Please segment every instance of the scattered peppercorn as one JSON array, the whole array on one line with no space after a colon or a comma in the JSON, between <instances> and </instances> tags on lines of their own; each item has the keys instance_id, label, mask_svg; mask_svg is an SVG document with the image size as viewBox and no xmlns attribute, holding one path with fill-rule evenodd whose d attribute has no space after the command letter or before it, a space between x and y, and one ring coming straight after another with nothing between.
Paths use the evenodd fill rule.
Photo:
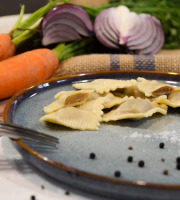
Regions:
<instances>
[{"instance_id":1,"label":"scattered peppercorn","mask_svg":"<svg viewBox=\"0 0 180 200\"><path fill-rule=\"evenodd\" d=\"M69 195L70 193L71 192L67 191L66 190L65 195Z\"/></svg>"},{"instance_id":2,"label":"scattered peppercorn","mask_svg":"<svg viewBox=\"0 0 180 200\"><path fill-rule=\"evenodd\" d=\"M68 171L66 172L70 175L72 175L72 171Z\"/></svg>"},{"instance_id":3,"label":"scattered peppercorn","mask_svg":"<svg viewBox=\"0 0 180 200\"><path fill-rule=\"evenodd\" d=\"M131 146L128 147L129 150L133 150L133 147Z\"/></svg>"},{"instance_id":4,"label":"scattered peppercorn","mask_svg":"<svg viewBox=\"0 0 180 200\"><path fill-rule=\"evenodd\" d=\"M121 176L121 172L119 171L115 171L114 174L115 177L120 177Z\"/></svg>"},{"instance_id":5,"label":"scattered peppercorn","mask_svg":"<svg viewBox=\"0 0 180 200\"><path fill-rule=\"evenodd\" d=\"M31 200L36 200L36 196L35 195L31 195Z\"/></svg>"},{"instance_id":6,"label":"scattered peppercorn","mask_svg":"<svg viewBox=\"0 0 180 200\"><path fill-rule=\"evenodd\" d=\"M79 173L77 172L74 173L76 174L74 175L79 176Z\"/></svg>"},{"instance_id":7,"label":"scattered peppercorn","mask_svg":"<svg viewBox=\"0 0 180 200\"><path fill-rule=\"evenodd\" d=\"M180 163L180 157L177 157L176 160L177 163Z\"/></svg>"},{"instance_id":8,"label":"scattered peppercorn","mask_svg":"<svg viewBox=\"0 0 180 200\"><path fill-rule=\"evenodd\" d=\"M166 169L164 169L163 172L164 175L168 175L168 170Z\"/></svg>"},{"instance_id":9,"label":"scattered peppercorn","mask_svg":"<svg viewBox=\"0 0 180 200\"><path fill-rule=\"evenodd\" d=\"M163 158L160 160L163 162L165 162L165 159Z\"/></svg>"},{"instance_id":10,"label":"scattered peppercorn","mask_svg":"<svg viewBox=\"0 0 180 200\"><path fill-rule=\"evenodd\" d=\"M163 149L165 145L162 141L160 144L159 142L159 148Z\"/></svg>"},{"instance_id":11,"label":"scattered peppercorn","mask_svg":"<svg viewBox=\"0 0 180 200\"><path fill-rule=\"evenodd\" d=\"M127 161L129 162L133 162L133 157L132 156L128 156Z\"/></svg>"},{"instance_id":12,"label":"scattered peppercorn","mask_svg":"<svg viewBox=\"0 0 180 200\"><path fill-rule=\"evenodd\" d=\"M41 185L41 189L45 189L44 185Z\"/></svg>"},{"instance_id":13,"label":"scattered peppercorn","mask_svg":"<svg viewBox=\"0 0 180 200\"><path fill-rule=\"evenodd\" d=\"M143 160L140 160L138 163L139 168L140 167L144 167L145 163Z\"/></svg>"},{"instance_id":14,"label":"scattered peppercorn","mask_svg":"<svg viewBox=\"0 0 180 200\"><path fill-rule=\"evenodd\" d=\"M93 152L89 154L90 159L95 159L96 156L95 153L93 153Z\"/></svg>"},{"instance_id":15,"label":"scattered peppercorn","mask_svg":"<svg viewBox=\"0 0 180 200\"><path fill-rule=\"evenodd\" d=\"M176 166L177 169L180 170L180 164L179 162Z\"/></svg>"}]
</instances>

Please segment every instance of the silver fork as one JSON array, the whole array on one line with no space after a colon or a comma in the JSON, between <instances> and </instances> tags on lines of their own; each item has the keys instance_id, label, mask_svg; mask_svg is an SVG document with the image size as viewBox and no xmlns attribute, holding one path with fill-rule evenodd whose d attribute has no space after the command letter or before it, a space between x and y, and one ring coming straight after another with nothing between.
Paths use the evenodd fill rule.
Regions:
<instances>
[{"instance_id":1,"label":"silver fork","mask_svg":"<svg viewBox=\"0 0 180 200\"><path fill-rule=\"evenodd\" d=\"M0 122L0 136L6 136L13 139L24 139L33 141L37 141L50 146L55 146L59 143L59 139L53 136L48 135L34 130L32 129L27 128L14 124L10 123L6 123Z\"/></svg>"}]
</instances>

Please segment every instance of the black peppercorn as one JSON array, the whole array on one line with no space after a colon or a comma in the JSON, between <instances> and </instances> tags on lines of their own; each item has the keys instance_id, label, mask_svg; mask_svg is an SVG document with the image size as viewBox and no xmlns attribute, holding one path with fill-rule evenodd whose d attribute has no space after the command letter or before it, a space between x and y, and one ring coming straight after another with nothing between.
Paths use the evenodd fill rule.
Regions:
<instances>
[{"instance_id":1,"label":"black peppercorn","mask_svg":"<svg viewBox=\"0 0 180 200\"><path fill-rule=\"evenodd\" d=\"M160 160L163 162L165 162L165 159L163 158Z\"/></svg>"},{"instance_id":2,"label":"black peppercorn","mask_svg":"<svg viewBox=\"0 0 180 200\"><path fill-rule=\"evenodd\" d=\"M165 145L162 141L160 144L159 142L159 148L163 149Z\"/></svg>"},{"instance_id":3,"label":"black peppercorn","mask_svg":"<svg viewBox=\"0 0 180 200\"><path fill-rule=\"evenodd\" d=\"M115 171L114 174L115 177L120 177L121 176L121 172L119 171Z\"/></svg>"},{"instance_id":4,"label":"black peppercorn","mask_svg":"<svg viewBox=\"0 0 180 200\"><path fill-rule=\"evenodd\" d=\"M71 193L68 191L66 191L65 194L68 195Z\"/></svg>"},{"instance_id":5,"label":"black peppercorn","mask_svg":"<svg viewBox=\"0 0 180 200\"><path fill-rule=\"evenodd\" d=\"M176 160L177 163L180 163L180 157L177 157Z\"/></svg>"},{"instance_id":6,"label":"black peppercorn","mask_svg":"<svg viewBox=\"0 0 180 200\"><path fill-rule=\"evenodd\" d=\"M140 167L144 167L145 164L143 160L140 160L138 163L139 168Z\"/></svg>"},{"instance_id":7,"label":"black peppercorn","mask_svg":"<svg viewBox=\"0 0 180 200\"><path fill-rule=\"evenodd\" d=\"M132 156L128 156L127 161L129 162L133 162L133 157Z\"/></svg>"},{"instance_id":8,"label":"black peppercorn","mask_svg":"<svg viewBox=\"0 0 180 200\"><path fill-rule=\"evenodd\" d=\"M96 156L95 153L93 153L93 152L89 154L90 159L95 159Z\"/></svg>"},{"instance_id":9,"label":"black peppercorn","mask_svg":"<svg viewBox=\"0 0 180 200\"><path fill-rule=\"evenodd\" d=\"M70 175L72 175L72 171L68 171L66 172Z\"/></svg>"},{"instance_id":10,"label":"black peppercorn","mask_svg":"<svg viewBox=\"0 0 180 200\"><path fill-rule=\"evenodd\" d=\"M32 195L31 198L31 200L36 200L36 196L34 195Z\"/></svg>"},{"instance_id":11,"label":"black peppercorn","mask_svg":"<svg viewBox=\"0 0 180 200\"><path fill-rule=\"evenodd\" d=\"M180 170L180 164L179 162L176 166L177 169Z\"/></svg>"}]
</instances>

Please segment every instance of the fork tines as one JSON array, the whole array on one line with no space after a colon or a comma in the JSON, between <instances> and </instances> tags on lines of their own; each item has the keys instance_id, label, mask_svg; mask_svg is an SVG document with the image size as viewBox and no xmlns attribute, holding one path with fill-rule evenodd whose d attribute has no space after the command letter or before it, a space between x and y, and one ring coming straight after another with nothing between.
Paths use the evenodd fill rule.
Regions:
<instances>
[{"instance_id":1,"label":"fork tines","mask_svg":"<svg viewBox=\"0 0 180 200\"><path fill-rule=\"evenodd\" d=\"M9 137L19 139L25 139L37 141L53 146L57 145L59 143L59 139L53 136L48 135L32 129L27 128L14 124L8 123L4 123L0 122L0 135L7 135Z\"/></svg>"}]
</instances>

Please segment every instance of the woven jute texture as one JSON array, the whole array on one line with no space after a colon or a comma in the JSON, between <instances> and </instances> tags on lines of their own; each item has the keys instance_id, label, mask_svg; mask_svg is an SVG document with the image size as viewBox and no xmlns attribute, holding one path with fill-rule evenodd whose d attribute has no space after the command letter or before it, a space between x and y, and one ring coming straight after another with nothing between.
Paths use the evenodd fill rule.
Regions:
<instances>
[{"instance_id":1,"label":"woven jute texture","mask_svg":"<svg viewBox=\"0 0 180 200\"><path fill-rule=\"evenodd\" d=\"M115 70L132 70L151 71L172 72L176 72L180 73L180 50L162 50L156 55L140 55L118 54L96 54L84 55L73 57L60 63L59 69L56 72L53 76L54 77L62 76L63 75L76 74L90 72L104 71Z\"/></svg>"}]
</instances>

